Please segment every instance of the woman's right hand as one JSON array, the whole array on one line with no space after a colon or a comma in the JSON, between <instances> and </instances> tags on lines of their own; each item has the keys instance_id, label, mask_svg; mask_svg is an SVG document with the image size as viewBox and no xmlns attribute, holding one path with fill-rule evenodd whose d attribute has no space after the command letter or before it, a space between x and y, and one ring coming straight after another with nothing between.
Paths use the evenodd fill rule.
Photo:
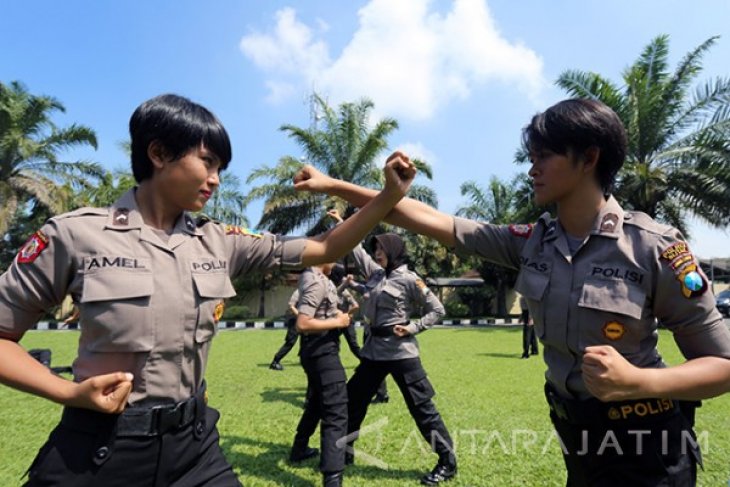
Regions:
<instances>
[{"instance_id":1,"label":"woman's right hand","mask_svg":"<svg viewBox=\"0 0 730 487\"><path fill-rule=\"evenodd\" d=\"M344 313L340 311L338 311L338 315L335 317L339 320L340 324L339 328L346 328L350 325L351 317L348 313Z\"/></svg>"},{"instance_id":2,"label":"woman's right hand","mask_svg":"<svg viewBox=\"0 0 730 487\"><path fill-rule=\"evenodd\" d=\"M317 193L326 193L332 186L333 178L324 174L312 166L310 165L306 165L298 171L293 180L295 190L300 191L307 191Z\"/></svg>"},{"instance_id":3,"label":"woman's right hand","mask_svg":"<svg viewBox=\"0 0 730 487\"><path fill-rule=\"evenodd\" d=\"M115 372L91 377L75 385L69 397L63 403L67 406L89 409L110 414L120 414L125 408L132 389L133 373Z\"/></svg>"},{"instance_id":4,"label":"woman's right hand","mask_svg":"<svg viewBox=\"0 0 730 487\"><path fill-rule=\"evenodd\" d=\"M327 215L332 218L337 222L340 223L344 221L340 214L339 215L339 211L335 209L332 209L327 211Z\"/></svg>"}]
</instances>

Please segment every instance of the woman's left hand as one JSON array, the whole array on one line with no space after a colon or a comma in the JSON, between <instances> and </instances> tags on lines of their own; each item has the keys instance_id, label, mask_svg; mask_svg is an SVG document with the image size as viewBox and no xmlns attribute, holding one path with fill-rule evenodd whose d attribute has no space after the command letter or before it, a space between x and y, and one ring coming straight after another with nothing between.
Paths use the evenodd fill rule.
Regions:
<instances>
[{"instance_id":1,"label":"woman's left hand","mask_svg":"<svg viewBox=\"0 0 730 487\"><path fill-rule=\"evenodd\" d=\"M394 334L399 337L406 337L410 335L411 334L407 327L402 325L395 325L393 329Z\"/></svg>"},{"instance_id":2,"label":"woman's left hand","mask_svg":"<svg viewBox=\"0 0 730 487\"><path fill-rule=\"evenodd\" d=\"M614 401L641 398L640 377L642 369L636 367L627 361L614 347L607 345L586 347L583 356L582 373L584 382L589 392L602 401Z\"/></svg>"}]
</instances>

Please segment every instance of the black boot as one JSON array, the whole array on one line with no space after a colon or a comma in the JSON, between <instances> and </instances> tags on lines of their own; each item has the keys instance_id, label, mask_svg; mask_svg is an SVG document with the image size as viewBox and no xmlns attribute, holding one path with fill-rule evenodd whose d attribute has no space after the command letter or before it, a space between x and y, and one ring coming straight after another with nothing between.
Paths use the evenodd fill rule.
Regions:
<instances>
[{"instance_id":1,"label":"black boot","mask_svg":"<svg viewBox=\"0 0 730 487\"><path fill-rule=\"evenodd\" d=\"M421 478L421 484L424 485L434 486L452 479L457 474L457 467L455 462L443 462L440 460L431 472Z\"/></svg>"},{"instance_id":2,"label":"black boot","mask_svg":"<svg viewBox=\"0 0 730 487\"><path fill-rule=\"evenodd\" d=\"M319 449L309 447L306 442L302 442L295 440L290 453L289 460L290 462L295 463L301 462L310 458L317 456L319 453Z\"/></svg>"},{"instance_id":3,"label":"black boot","mask_svg":"<svg viewBox=\"0 0 730 487\"><path fill-rule=\"evenodd\" d=\"M323 487L343 487L343 472L335 472L333 473L323 473Z\"/></svg>"},{"instance_id":4,"label":"black boot","mask_svg":"<svg viewBox=\"0 0 730 487\"><path fill-rule=\"evenodd\" d=\"M278 361L274 360L275 361L272 361L269 367L269 368L273 370L281 371L283 370L283 366Z\"/></svg>"},{"instance_id":5,"label":"black boot","mask_svg":"<svg viewBox=\"0 0 730 487\"><path fill-rule=\"evenodd\" d=\"M389 396L386 394L377 394L372 398L371 403L374 404L388 403L389 401Z\"/></svg>"}]
</instances>

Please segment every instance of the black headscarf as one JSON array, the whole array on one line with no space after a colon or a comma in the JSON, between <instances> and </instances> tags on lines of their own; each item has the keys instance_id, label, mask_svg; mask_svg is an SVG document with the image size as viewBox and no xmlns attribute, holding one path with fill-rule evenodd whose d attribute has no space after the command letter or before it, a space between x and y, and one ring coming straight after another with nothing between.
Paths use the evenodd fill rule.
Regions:
<instances>
[{"instance_id":1,"label":"black headscarf","mask_svg":"<svg viewBox=\"0 0 730 487\"><path fill-rule=\"evenodd\" d=\"M379 243L383 250L388 260L385 270L387 276L393 270L408 262L408 258L404 242L400 236L394 233L385 233L373 237L372 244L374 250L375 246L375 242Z\"/></svg>"}]
</instances>

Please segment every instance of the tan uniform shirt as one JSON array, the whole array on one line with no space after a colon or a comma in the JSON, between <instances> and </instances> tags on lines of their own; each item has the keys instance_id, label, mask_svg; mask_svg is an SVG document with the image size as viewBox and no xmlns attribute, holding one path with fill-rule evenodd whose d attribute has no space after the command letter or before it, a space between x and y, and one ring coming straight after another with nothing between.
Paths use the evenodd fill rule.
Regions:
<instances>
[{"instance_id":1,"label":"tan uniform shirt","mask_svg":"<svg viewBox=\"0 0 730 487\"><path fill-rule=\"evenodd\" d=\"M444 306L416 274L403 265L393 270L387 277L384 269L376 263L361 245L357 245L352 254L358 267L367 280L363 287L364 314L371 328L406 325L411 335L402 338L394 335L388 336L375 336L370 333L361 350L361 356L371 360L396 360L419 357L418 343L414 335L432 326L445 314ZM422 311L421 319L411 323L410 316L418 311Z\"/></svg>"},{"instance_id":2,"label":"tan uniform shirt","mask_svg":"<svg viewBox=\"0 0 730 487\"><path fill-rule=\"evenodd\" d=\"M297 309L300 314L320 320L324 320L335 317L339 311L337 307L339 297L336 288L330 279L317 269L308 267L299 277L299 299L297 305ZM325 331L305 333L300 338L300 357L305 358L312 358L327 354L337 354L339 350L339 343L340 329L330 329Z\"/></svg>"},{"instance_id":3,"label":"tan uniform shirt","mask_svg":"<svg viewBox=\"0 0 730 487\"><path fill-rule=\"evenodd\" d=\"M135 374L130 404L164 403L183 400L195 393L202 383L211 342L224 307L224 299L235 295L231 277L244 273L278 266L295 267L300 264L305 239L282 240L272 235L255 235L241 228L195 219L186 213L180 217L166 243L143 223L131 189L110 208L86 208L52 218L24 246L10 268L0 278L0 332L2 336L18 339L35 324L45 311L61 302L66 294L71 294L80 311L80 334L78 355L73 365L75 380L80 381L92 376L117 371L127 371Z\"/></svg>"},{"instance_id":4,"label":"tan uniform shirt","mask_svg":"<svg viewBox=\"0 0 730 487\"><path fill-rule=\"evenodd\" d=\"M657 322L672 331L676 342L687 359L708 356L730 357L730 334L715 306L712 293L707 290L707 281L678 230L658 223L641 212L625 212L611 196L597 217L591 234L572 255L569 249L567 237L559 222L545 213L534 227L527 225L500 226L454 218L457 250L482 256L489 261L520 271L515 287L527 300L530 313L534 320L537 335L544 345L544 358L548 367L545 378L565 397L590 398L581 375L582 354L586 346L611 345L637 367L665 367L657 349Z\"/></svg>"}]
</instances>

